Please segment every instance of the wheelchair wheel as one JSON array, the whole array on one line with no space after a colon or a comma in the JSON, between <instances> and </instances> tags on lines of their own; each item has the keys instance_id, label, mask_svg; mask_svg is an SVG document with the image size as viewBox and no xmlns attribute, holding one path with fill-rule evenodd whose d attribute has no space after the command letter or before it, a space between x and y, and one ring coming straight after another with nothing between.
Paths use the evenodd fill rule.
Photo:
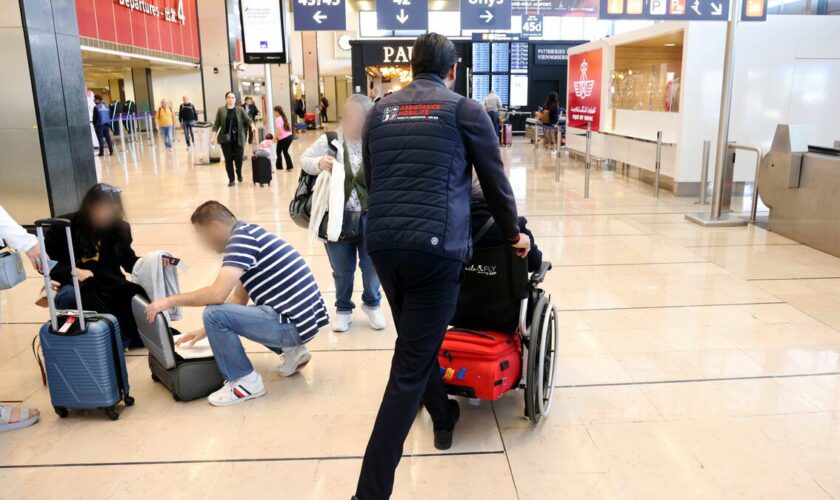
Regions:
<instances>
[{"instance_id":1,"label":"wheelchair wheel","mask_svg":"<svg viewBox=\"0 0 840 500\"><path fill-rule=\"evenodd\" d=\"M558 350L558 344L556 308L542 296L534 310L534 315L531 325L531 332L528 349L528 358L525 396L526 402L526 414L532 422L537 423L549 413L553 399L556 370L556 357Z\"/></svg>"}]
</instances>

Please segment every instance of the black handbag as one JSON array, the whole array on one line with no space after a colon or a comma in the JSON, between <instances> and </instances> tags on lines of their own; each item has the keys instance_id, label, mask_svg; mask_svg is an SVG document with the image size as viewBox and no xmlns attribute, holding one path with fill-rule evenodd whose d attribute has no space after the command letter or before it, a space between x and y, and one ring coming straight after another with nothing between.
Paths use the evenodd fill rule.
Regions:
<instances>
[{"instance_id":1,"label":"black handbag","mask_svg":"<svg viewBox=\"0 0 840 500\"><path fill-rule=\"evenodd\" d=\"M217 144L222 145L230 143L230 135L226 133L222 133L220 132L217 136Z\"/></svg>"},{"instance_id":2,"label":"black handbag","mask_svg":"<svg viewBox=\"0 0 840 500\"><path fill-rule=\"evenodd\" d=\"M297 226L304 228L308 228L311 215L311 200L315 183L318 177L307 174L305 171L301 170L297 187L290 203L289 208L290 217Z\"/></svg>"},{"instance_id":3,"label":"black handbag","mask_svg":"<svg viewBox=\"0 0 840 500\"><path fill-rule=\"evenodd\" d=\"M359 211L352 211L344 210L341 231L337 242L350 242L357 241L362 238L361 227L361 220L363 213ZM327 235L327 231L329 216L329 212L327 212L322 219L319 229L319 239L328 240Z\"/></svg>"},{"instance_id":4,"label":"black handbag","mask_svg":"<svg viewBox=\"0 0 840 500\"><path fill-rule=\"evenodd\" d=\"M297 188L291 201L289 207L290 217L295 224L303 228L308 228L311 215L311 201L317 176L310 175L301 169ZM328 145L330 146L332 156L335 157L337 153L332 144L337 137L336 132L326 132ZM325 214L324 220L327 219Z\"/></svg>"}]
</instances>

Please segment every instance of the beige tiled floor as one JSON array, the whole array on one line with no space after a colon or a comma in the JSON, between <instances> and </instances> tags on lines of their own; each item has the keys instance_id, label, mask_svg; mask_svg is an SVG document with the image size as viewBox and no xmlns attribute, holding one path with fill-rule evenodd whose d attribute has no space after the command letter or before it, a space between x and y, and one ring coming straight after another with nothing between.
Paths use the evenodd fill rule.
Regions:
<instances>
[{"instance_id":1,"label":"beige tiled floor","mask_svg":"<svg viewBox=\"0 0 840 500\"><path fill-rule=\"evenodd\" d=\"M560 365L553 413L538 427L523 419L522 394L512 392L493 404L466 405L451 452L434 451L429 416L421 414L408 437L394 495L395 499L533 499L840 498L840 260L757 227L704 229L684 221L683 213L698 210L693 199L653 198L650 186L608 171L594 170L591 199L583 199L581 166L564 159L559 183L546 155L534 171L529 145L519 142L503 151L521 212L527 216L546 257L556 265L544 285L560 311ZM45 410L42 421L30 429L0 435L0 495L4 498L225 498L348 499L353 490L364 448L387 376L395 331L371 332L358 314L356 327L344 335L323 331L313 343L314 361L297 377L282 380L273 370L279 359L260 345L246 344L267 385L268 396L244 405L214 409L205 402L176 403L164 389L151 381L144 351L132 351L127 358L135 404L113 423L96 411L57 419L33 359L30 344L46 314L31 304L41 282L33 274L23 285L0 295L0 399ZM271 188L257 188L248 183L227 189L221 166L194 166L187 152L151 154L148 147L98 163L101 179L122 186L138 252L168 248L190 268L180 276L184 290L210 283L219 259L196 245L188 220L191 208L210 197L228 204L241 219L264 224L304 253L329 301L334 300L334 288L323 247L290 222L286 208L298 173L277 173ZM189 310L178 326L185 331L200 325L200 310ZM292 147L296 155L316 136L311 133Z\"/></svg>"}]
</instances>

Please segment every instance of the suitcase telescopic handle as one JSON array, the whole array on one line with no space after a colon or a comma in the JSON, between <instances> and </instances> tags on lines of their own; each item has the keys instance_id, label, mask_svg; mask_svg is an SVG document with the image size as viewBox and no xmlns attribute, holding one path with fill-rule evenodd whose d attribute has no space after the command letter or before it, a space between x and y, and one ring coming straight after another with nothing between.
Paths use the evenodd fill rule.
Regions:
<instances>
[{"instance_id":1,"label":"suitcase telescopic handle","mask_svg":"<svg viewBox=\"0 0 840 500\"><path fill-rule=\"evenodd\" d=\"M41 264L44 271L43 273L52 329L55 333L59 330L57 312L55 305L50 276L51 270L49 263L50 260L46 250L44 234L44 228L51 226L59 226L64 227L67 240L72 279L78 311L79 328L83 331L85 330L85 322L79 282L76 268L71 229L71 224L69 220L60 218L48 218L35 221L37 237L41 252L43 261Z\"/></svg>"}]
</instances>

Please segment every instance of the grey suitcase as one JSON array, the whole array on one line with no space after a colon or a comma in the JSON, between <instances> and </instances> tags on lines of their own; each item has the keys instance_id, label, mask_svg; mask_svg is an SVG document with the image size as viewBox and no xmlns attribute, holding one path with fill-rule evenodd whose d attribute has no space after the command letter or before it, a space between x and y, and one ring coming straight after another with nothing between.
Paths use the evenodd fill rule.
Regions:
<instances>
[{"instance_id":1,"label":"grey suitcase","mask_svg":"<svg viewBox=\"0 0 840 500\"><path fill-rule=\"evenodd\" d=\"M56 413L62 418L67 417L70 409L104 409L111 420L120 418L115 407L123 400L127 406L134 405L134 400L129 394L129 387L123 347L118 322L114 316L83 311L70 230L70 222L64 219L44 219L35 222L40 247L44 250L44 226L59 225L64 227L67 235L73 283L78 311L56 311L48 268L44 274L45 285L51 320L40 328L40 338L51 401ZM45 255L44 260L49 261Z\"/></svg>"},{"instance_id":2,"label":"grey suitcase","mask_svg":"<svg viewBox=\"0 0 840 500\"><path fill-rule=\"evenodd\" d=\"M149 351L148 360L153 380L162 384L171 392L175 401L189 401L205 397L222 387L224 382L223 377L219 371L214 357L185 359L178 355L174 346L173 336L180 333L176 330L171 328L162 314L158 314L153 323L149 323L146 317L145 310L149 303L138 294L132 301L132 311L143 343Z\"/></svg>"}]
</instances>

